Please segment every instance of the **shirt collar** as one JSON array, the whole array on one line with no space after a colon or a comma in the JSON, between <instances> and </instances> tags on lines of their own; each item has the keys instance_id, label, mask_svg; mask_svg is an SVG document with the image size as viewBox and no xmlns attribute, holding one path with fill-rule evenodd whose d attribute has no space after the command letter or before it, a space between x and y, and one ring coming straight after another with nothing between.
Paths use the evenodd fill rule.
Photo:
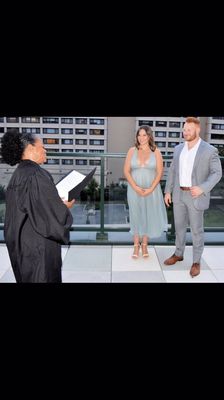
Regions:
<instances>
[{"instance_id":1,"label":"shirt collar","mask_svg":"<svg viewBox=\"0 0 224 400\"><path fill-rule=\"evenodd\" d=\"M198 142L193 146L191 150L196 149L198 148L201 142L201 138L199 138ZM188 143L186 140L184 144L185 148L186 149L188 150Z\"/></svg>"}]
</instances>

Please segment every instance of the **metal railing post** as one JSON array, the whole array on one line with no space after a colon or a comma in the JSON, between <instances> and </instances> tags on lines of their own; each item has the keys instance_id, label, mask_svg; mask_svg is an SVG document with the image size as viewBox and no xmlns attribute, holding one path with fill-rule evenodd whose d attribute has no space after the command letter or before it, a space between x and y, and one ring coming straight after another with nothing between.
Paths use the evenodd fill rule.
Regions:
<instances>
[{"instance_id":1,"label":"metal railing post","mask_svg":"<svg viewBox=\"0 0 224 400\"><path fill-rule=\"evenodd\" d=\"M104 175L105 177L104 170L104 166L105 162L104 161L104 157L101 157L101 169L100 174L101 178L100 193L100 232L97 232L96 237L97 240L108 240L108 233L105 233L104 226Z\"/></svg>"},{"instance_id":2,"label":"metal railing post","mask_svg":"<svg viewBox=\"0 0 224 400\"><path fill-rule=\"evenodd\" d=\"M174 217L173 204L169 207L171 207L171 216L170 220L171 228L169 232L168 230L166 235L168 240L170 241L174 241L175 239L175 226Z\"/></svg>"}]
</instances>

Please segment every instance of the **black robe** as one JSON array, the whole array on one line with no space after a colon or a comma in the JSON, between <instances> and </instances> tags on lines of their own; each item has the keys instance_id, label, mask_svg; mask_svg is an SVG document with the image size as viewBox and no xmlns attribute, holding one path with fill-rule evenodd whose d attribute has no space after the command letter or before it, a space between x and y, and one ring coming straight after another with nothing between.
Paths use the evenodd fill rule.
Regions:
<instances>
[{"instance_id":1,"label":"black robe","mask_svg":"<svg viewBox=\"0 0 224 400\"><path fill-rule=\"evenodd\" d=\"M73 221L72 215L59 196L52 177L49 173L34 162L29 160L23 160L14 172L7 188L6 197L6 211L4 227L5 240L15 277L17 282L61 282L61 268L62 264L61 255L61 244L69 244L69 230Z\"/></svg>"}]
</instances>

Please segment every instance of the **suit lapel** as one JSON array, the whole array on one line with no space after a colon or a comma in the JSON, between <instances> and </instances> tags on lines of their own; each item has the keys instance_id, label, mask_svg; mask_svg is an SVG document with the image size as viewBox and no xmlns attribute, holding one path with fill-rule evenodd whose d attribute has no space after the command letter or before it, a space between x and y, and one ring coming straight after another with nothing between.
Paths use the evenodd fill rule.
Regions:
<instances>
[{"instance_id":1,"label":"suit lapel","mask_svg":"<svg viewBox=\"0 0 224 400\"><path fill-rule=\"evenodd\" d=\"M192 171L192 175L199 164L201 156L202 156L204 147L204 142L202 139L201 142L199 146L198 150L196 154L193 167Z\"/></svg>"}]
</instances>

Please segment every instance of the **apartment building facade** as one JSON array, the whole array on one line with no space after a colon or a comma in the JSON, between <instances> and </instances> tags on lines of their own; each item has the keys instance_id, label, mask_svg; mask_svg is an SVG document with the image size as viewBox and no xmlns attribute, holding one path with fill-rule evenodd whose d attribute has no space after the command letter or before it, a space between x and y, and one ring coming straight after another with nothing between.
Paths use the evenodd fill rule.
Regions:
<instances>
[{"instance_id":1,"label":"apartment building facade","mask_svg":"<svg viewBox=\"0 0 224 400\"><path fill-rule=\"evenodd\" d=\"M123 169L125 155L128 149L134 145L136 132L139 127L145 124L151 126L154 136L155 142L163 156L172 156L175 146L183 141L182 133L185 117L96 117L70 117L57 117L48 117L0 117L0 139L6 130L17 128L21 132L31 132L39 136L43 141L48 153L47 162L44 166L52 175L56 183L64 175L72 169L74 169L86 175L96 166L97 168L95 176L96 180L100 183L100 154L105 153L123 153L123 157L119 158L117 157L105 159L105 185L109 185L124 180ZM205 140L219 149L224 147L224 117L199 117L201 122L201 137ZM0 170L1 184L6 185L15 167L10 167L0 161ZM164 174L163 179L166 179L171 160L164 160ZM61 153L66 154L66 157L51 156L49 152ZM68 157L71 152L78 153L82 153L82 157ZM85 157L85 153L99 154L99 157Z\"/></svg>"},{"instance_id":2,"label":"apartment building facade","mask_svg":"<svg viewBox=\"0 0 224 400\"><path fill-rule=\"evenodd\" d=\"M0 117L0 139L6 130L16 129L20 132L29 132L34 134L41 138L47 151L47 161L44 166L53 176L55 183L71 170L74 169L86 175L95 167L97 167L95 177L98 182L100 181L100 157L85 157L85 153L101 154L107 151L107 139L108 135L107 128L107 118L103 117L49 117L51 116L41 117L34 116L32 117ZM7 165L0 160L0 168L1 184L7 185L11 175L15 168ZM69 157L69 153L83 153L82 157ZM48 153L62 153L66 156L55 157Z\"/></svg>"}]
</instances>

